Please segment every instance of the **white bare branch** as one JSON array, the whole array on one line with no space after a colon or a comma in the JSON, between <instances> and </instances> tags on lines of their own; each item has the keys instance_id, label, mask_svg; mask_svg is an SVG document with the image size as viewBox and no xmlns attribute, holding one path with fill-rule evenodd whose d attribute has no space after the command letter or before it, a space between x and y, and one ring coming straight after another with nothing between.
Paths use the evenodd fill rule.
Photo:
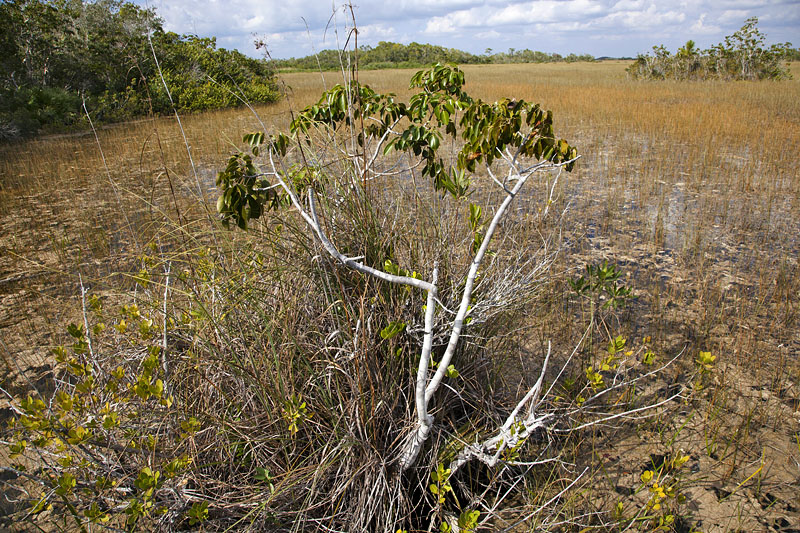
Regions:
<instances>
[{"instance_id":1,"label":"white bare branch","mask_svg":"<svg viewBox=\"0 0 800 533\"><path fill-rule=\"evenodd\" d=\"M468 272L458 312L453 323L449 342L443 355L436 373L431 380L426 389L426 402L430 400L437 389L443 378L457 346L459 339L469 307L476 276L479 268L498 225L511 203L530 175L526 174L520 177L512 190L507 195L495 214L487 230L481 245L472 262Z\"/></svg>"},{"instance_id":2,"label":"white bare branch","mask_svg":"<svg viewBox=\"0 0 800 533\"><path fill-rule=\"evenodd\" d=\"M416 381L415 394L418 427L409 437L399 460L400 469L405 470L415 462L423 444L429 435L434 419L427 411L428 403L425 399L425 389L432 346L433 332L433 323L437 298L438 265L434 264L432 276L432 288L428 291L423 346L420 357Z\"/></svg>"}]
</instances>

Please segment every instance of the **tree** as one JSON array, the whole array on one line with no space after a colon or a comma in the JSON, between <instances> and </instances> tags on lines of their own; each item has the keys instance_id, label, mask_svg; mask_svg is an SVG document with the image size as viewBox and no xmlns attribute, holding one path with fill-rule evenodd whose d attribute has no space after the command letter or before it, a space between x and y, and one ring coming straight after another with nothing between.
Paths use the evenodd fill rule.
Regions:
<instances>
[{"instance_id":1,"label":"tree","mask_svg":"<svg viewBox=\"0 0 800 533\"><path fill-rule=\"evenodd\" d=\"M422 344L419 351L413 397L407 400L415 404L415 421L396 457L390 459L403 471L412 467L433 431L436 394L446 377L457 374L455 357L462 334L471 322L485 322L493 310L512 299L512 293L523 288L510 284L494 296L494 305L477 298L475 288L483 261L494 253L489 248L511 204L529 179L543 172L572 170L578 151L566 141L555 138L552 114L535 104L507 99L490 104L474 99L464 92L464 73L455 67L437 65L412 77L410 86L418 90L407 106L354 81L339 85L324 94L318 103L305 109L291 123L291 135L256 133L245 137L253 154L234 154L216 182L222 191L217 207L225 223L232 222L243 228L269 210L291 206L300 216L330 259L336 264L391 285L405 286L426 292ZM392 258L347 257L325 232L338 214L320 212L318 194L368 197L370 182L383 176L381 158L399 152L412 161L403 173L419 172L431 180L433 191L449 196L456 202L467 202L479 164L484 165L503 199L492 215L470 202L468 226L473 235L472 258L467 274L443 272L439 261L413 267L424 274L394 265ZM451 476L465 463L475 458L493 467L504 450L517 447L551 417L535 412L543 388L541 377L495 434L467 446L453 456L446 475ZM335 151L347 158L345 176L330 176L326 170L328 164L312 151L317 142L339 148ZM453 159L446 161L443 148L445 135L461 145ZM407 323L390 323L380 334L389 339L407 327ZM431 372L435 338L449 337L444 346L439 346L435 372ZM445 469L441 466L436 493L444 504ZM442 317L443 301L457 306L453 320ZM255 166L253 157L263 154L268 158L266 171ZM457 276L454 287L441 287L441 278ZM285 161L292 152L303 161L297 167ZM507 168L503 176L495 175L498 166ZM543 361L542 377L549 361ZM440 263L451 263L445 256Z\"/></svg>"},{"instance_id":2,"label":"tree","mask_svg":"<svg viewBox=\"0 0 800 533\"><path fill-rule=\"evenodd\" d=\"M677 55L682 58L688 58L693 57L699 53L695 46L695 42L692 40L688 40L684 46L679 49Z\"/></svg>"}]
</instances>

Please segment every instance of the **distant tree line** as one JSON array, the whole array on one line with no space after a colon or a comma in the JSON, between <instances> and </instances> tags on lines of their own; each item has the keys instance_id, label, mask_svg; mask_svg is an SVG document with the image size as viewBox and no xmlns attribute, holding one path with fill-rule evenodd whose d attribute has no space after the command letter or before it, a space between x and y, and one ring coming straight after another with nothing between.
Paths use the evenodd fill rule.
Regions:
<instances>
[{"instance_id":1,"label":"distant tree line","mask_svg":"<svg viewBox=\"0 0 800 533\"><path fill-rule=\"evenodd\" d=\"M190 111L238 105L237 93L251 102L270 102L278 98L272 71L267 61L250 58L238 52L217 48L215 39L165 32L155 11L117 0L5 0L0 3L0 142L44 132L61 131L81 126L85 123L84 102L93 119L100 122L120 121L150 113L168 113L173 109L156 66L154 50L177 111Z\"/></svg>"},{"instance_id":2,"label":"distant tree line","mask_svg":"<svg viewBox=\"0 0 800 533\"><path fill-rule=\"evenodd\" d=\"M786 61L800 61L800 48L796 48L788 50L786 59L788 60Z\"/></svg>"},{"instance_id":3,"label":"distant tree line","mask_svg":"<svg viewBox=\"0 0 800 533\"><path fill-rule=\"evenodd\" d=\"M757 29L758 18L753 17L746 20L742 28L725 38L723 43L717 44L706 50L698 50L691 39L673 55L663 46L653 46L653 54L640 54L635 61L627 70L630 76L637 79L657 79L702 80L709 79L742 80L783 79L791 77L786 64L789 60L800 60L800 51L791 47L790 42L765 46L765 35Z\"/></svg>"},{"instance_id":4,"label":"distant tree line","mask_svg":"<svg viewBox=\"0 0 800 533\"><path fill-rule=\"evenodd\" d=\"M367 45L358 48L358 64L360 69L402 68L413 68L426 67L436 63L475 64L506 63L538 63L557 62L594 61L594 57L587 54L578 55L572 54L565 56L555 53L546 53L527 49L519 50L511 48L506 52L493 53L491 49L486 49L484 54L478 55L453 48L447 48L440 46L413 42L407 45L383 41L374 47ZM340 52L335 50L324 50L314 55L298 58L272 60L276 69L289 70L335 70L340 68L341 61Z\"/></svg>"}]
</instances>

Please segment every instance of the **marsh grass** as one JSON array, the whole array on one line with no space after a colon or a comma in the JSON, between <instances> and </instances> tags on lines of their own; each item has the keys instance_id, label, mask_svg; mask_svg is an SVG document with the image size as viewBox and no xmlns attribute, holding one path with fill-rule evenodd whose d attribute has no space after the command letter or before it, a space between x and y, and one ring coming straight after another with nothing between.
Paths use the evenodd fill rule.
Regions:
<instances>
[{"instance_id":1,"label":"marsh grass","mask_svg":"<svg viewBox=\"0 0 800 533\"><path fill-rule=\"evenodd\" d=\"M549 278L524 312L508 315L501 324L517 335L474 339L478 375L497 380L488 352L524 373L536 371L536 356L549 338L564 352L580 337L586 321L565 283L588 264L607 259L621 266L637 298L608 323L638 346L645 336L661 361L685 349L687 356L672 378L684 380L698 350L712 350L721 364L689 406L674 406L656 418L598 431L590 441L564 444L576 465L589 465L592 472L563 499L556 518L612 529L611 508L620 500L629 515L644 505L634 488L651 455L686 450L694 476L686 484L685 523L706 531L753 530L798 519L798 411L800 407L800 340L797 324L800 301L800 180L797 173L800 141L800 82L633 82L624 76L625 63L465 66L469 93L490 100L509 95L538 102L556 114L559 134L573 141L584 157L574 173L560 177L555 208L563 211L561 249ZM98 130L99 148L92 134L50 137L0 148L0 266L1 326L7 370L2 387L19 395L52 366L46 351L35 347L63 343L63 325L80 315L78 279L113 303L135 299L157 311L167 266L183 276L169 315L180 326L175 341L186 349L177 364L193 389L208 391L186 410L210 415L203 423L222 428L220 435L201 434L195 442L208 462L196 474L218 509L235 508L253 524L304 519L306 524L323 524L300 492L310 485L319 495L342 481L319 465L341 465L342 456L362 464L357 482L345 490L328 492L330 503L355 498L368 486L386 495L397 488L379 475L384 436L398 431L365 416L379 407L350 404L347 413L336 415L338 389L409 387L412 373L390 355L378 368L352 367L371 350L386 350L355 338L336 338L335 347L356 346L346 364L333 357L322 331L354 332L368 305L381 305L388 317L404 307L393 292L370 304L363 281L340 276L322 279L313 262L286 264L286 256L316 257L313 244L291 218L260 224L247 236L217 228L202 199L215 199L214 176L243 134L261 127L248 110L225 110L182 117L196 173L173 117L152 119ZM292 98L256 110L267 127L285 130L291 115L337 81L336 73L282 75ZM229 488L253 485L257 467L274 471L274 508L304 510L298 514L251 514L257 502L239 500ZM556 468L524 478L528 497L515 501L515 516L526 516L567 485ZM284 400L300 390L316 413L301 439L286 437ZM521 203L504 238L518 251L539 242L539 227L523 224L534 206ZM406 99L409 71L361 71L360 81ZM373 446L354 451L317 442L321 434L337 435L330 442L344 442L354 423ZM372 241L369 219L358 232L342 231L356 249ZM421 222L405 218L389 200L383 212L401 230ZM309 381L323 365L347 366L318 386ZM502 400L519 383L493 381L486 393ZM424 249L399 257L411 267L433 255ZM233 397L253 399L240 413L229 413ZM135 278L144 269L155 280L148 290ZM298 464L292 452L302 441L309 451ZM414 201L411 187L386 195ZM312 285L323 282L325 299L314 301ZM255 442L247 440L255 427L266 428ZM221 478L219 465L240 464ZM586 347L581 361L589 362L595 354ZM763 463L757 484L749 476ZM519 527L536 527L538 515ZM389 408L408 415L408 405ZM465 383L475 393L485 385ZM408 500L407 514L420 503Z\"/></svg>"}]
</instances>

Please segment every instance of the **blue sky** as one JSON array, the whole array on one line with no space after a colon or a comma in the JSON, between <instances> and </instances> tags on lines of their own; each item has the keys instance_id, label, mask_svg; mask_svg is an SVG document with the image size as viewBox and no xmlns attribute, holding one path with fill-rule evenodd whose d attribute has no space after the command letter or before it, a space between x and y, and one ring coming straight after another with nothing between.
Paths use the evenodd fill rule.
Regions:
<instances>
[{"instance_id":1,"label":"blue sky","mask_svg":"<svg viewBox=\"0 0 800 533\"><path fill-rule=\"evenodd\" d=\"M800 47L800 0L722 0L710 2L670 0L536 0L532 1L486 0L352 0L359 30L359 44L376 44L380 41L431 43L482 54L489 47L496 52L516 48L562 53L589 53L595 56L630 56L649 51L654 44L664 44L673 52L690 38L702 49L719 42L742 26L745 18L759 16L759 27L770 43L789 41ZM343 45L352 24L349 13L338 0L134 0L138 5L154 7L163 19L167 30L217 37L218 46L237 50L255 57L261 55L252 44L256 36L266 42L273 58L303 57L317 50Z\"/></svg>"}]
</instances>

